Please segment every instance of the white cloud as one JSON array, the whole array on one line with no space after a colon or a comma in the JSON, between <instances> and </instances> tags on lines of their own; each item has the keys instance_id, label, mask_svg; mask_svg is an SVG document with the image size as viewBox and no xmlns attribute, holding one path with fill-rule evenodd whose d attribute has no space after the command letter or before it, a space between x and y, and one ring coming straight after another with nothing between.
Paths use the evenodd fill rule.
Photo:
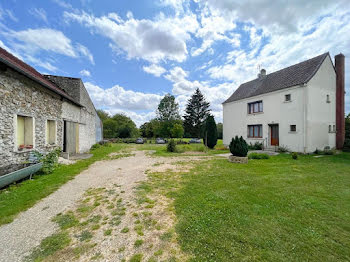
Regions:
<instances>
[{"instance_id":1,"label":"white cloud","mask_svg":"<svg viewBox=\"0 0 350 262\"><path fill-rule=\"evenodd\" d=\"M83 70L82 70L78 73L83 76L90 77L91 75L90 71L89 71L85 69Z\"/></svg>"},{"instance_id":2,"label":"white cloud","mask_svg":"<svg viewBox=\"0 0 350 262\"><path fill-rule=\"evenodd\" d=\"M52 0L52 2L56 3L58 5L63 8L68 9L73 9L72 5L62 0Z\"/></svg>"},{"instance_id":3,"label":"white cloud","mask_svg":"<svg viewBox=\"0 0 350 262\"><path fill-rule=\"evenodd\" d=\"M130 110L139 111L137 110L145 111L150 110L155 111L156 108L162 96L155 94L136 92L131 90L127 90L120 86L116 85L110 88L104 89L96 85L86 81L85 86L96 107L105 107L111 109L126 110Z\"/></svg>"},{"instance_id":4,"label":"white cloud","mask_svg":"<svg viewBox=\"0 0 350 262\"><path fill-rule=\"evenodd\" d=\"M227 19L209 12L208 10L205 11L201 12L201 16L200 20L201 26L196 33L196 37L202 39L202 44L199 48L195 48L192 52L192 56L197 56L201 54L208 49L217 41L223 40L228 42L235 46L239 46L240 42L239 39L239 35L235 34L230 35L226 34L236 28L236 24L235 24L233 19Z\"/></svg>"},{"instance_id":5,"label":"white cloud","mask_svg":"<svg viewBox=\"0 0 350 262\"><path fill-rule=\"evenodd\" d=\"M310 0L306 2L303 0L297 0L287 3L283 0L280 0L272 2L268 0L247 0L243 1L237 0L196 0L202 5L209 9L213 13L220 15L228 19L234 17L239 20L247 22L249 21L260 27L268 28L273 31L280 31L293 32L297 31L299 27L303 27L303 22L309 19L313 19L320 16L324 12L331 12L335 5L341 5L345 7L349 7L349 2L346 0L331 1L325 0Z\"/></svg>"},{"instance_id":6,"label":"white cloud","mask_svg":"<svg viewBox=\"0 0 350 262\"><path fill-rule=\"evenodd\" d=\"M0 19L2 20L8 18L15 22L18 22L19 21L17 17L15 16L11 10L7 9L2 9L0 5Z\"/></svg>"},{"instance_id":7,"label":"white cloud","mask_svg":"<svg viewBox=\"0 0 350 262\"><path fill-rule=\"evenodd\" d=\"M125 51L128 59L135 58L141 58L151 62L156 63L162 60L171 60L181 62L185 60L187 56L187 47L186 42L191 39L191 34L197 30L198 24L195 14L187 14L182 17L167 17L161 13L153 20L144 19L140 20L133 18L130 11L126 20L121 19L117 13L111 13L106 16L98 17L88 14L84 12L80 13L64 12L64 17L67 22L72 21L76 21L89 28L94 32L103 35L111 40L110 47L118 54Z\"/></svg>"},{"instance_id":8,"label":"white cloud","mask_svg":"<svg viewBox=\"0 0 350 262\"><path fill-rule=\"evenodd\" d=\"M43 22L48 23L46 11L42 8L33 8L29 10L29 13L40 20L45 21Z\"/></svg>"},{"instance_id":9,"label":"white cloud","mask_svg":"<svg viewBox=\"0 0 350 262\"><path fill-rule=\"evenodd\" d=\"M42 28L40 29L29 29L21 31L7 30L1 33L6 37L9 44L16 53L21 53L21 56L25 58L29 62L31 62L44 68L51 71L57 71L56 67L52 65L52 59L48 57L39 59L35 57L44 51L50 54L54 53L67 56L74 58L86 57L94 65L94 59L88 48L78 43L73 44L71 40L60 31L47 28Z\"/></svg>"},{"instance_id":10,"label":"white cloud","mask_svg":"<svg viewBox=\"0 0 350 262\"><path fill-rule=\"evenodd\" d=\"M166 72L166 69L162 67L155 64L153 64L149 66L143 66L143 70L148 73L151 74L155 75L155 76L159 77Z\"/></svg>"}]
</instances>

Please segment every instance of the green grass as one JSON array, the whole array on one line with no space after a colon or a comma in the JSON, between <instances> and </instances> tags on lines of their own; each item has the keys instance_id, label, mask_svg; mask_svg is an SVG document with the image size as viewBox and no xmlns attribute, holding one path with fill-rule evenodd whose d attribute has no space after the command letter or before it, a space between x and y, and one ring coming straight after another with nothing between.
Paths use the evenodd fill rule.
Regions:
<instances>
[{"instance_id":1,"label":"green grass","mask_svg":"<svg viewBox=\"0 0 350 262\"><path fill-rule=\"evenodd\" d=\"M36 248L28 258L28 260L38 262L43 260L47 257L64 248L69 245L69 244L71 240L67 232L63 232L55 234L54 234L46 238L41 242L40 246Z\"/></svg>"},{"instance_id":2,"label":"green grass","mask_svg":"<svg viewBox=\"0 0 350 262\"><path fill-rule=\"evenodd\" d=\"M215 149L208 149L202 144L185 144L177 145L177 152L175 153L167 152L166 147L166 145L151 144L135 145L138 150L151 150L156 151L151 155L155 156L168 157L180 156L184 156L187 155L183 153L190 152L198 152L198 155L203 155L201 154L205 153L209 155L218 154L228 153L230 151L224 148L223 147L222 140L218 140L218 143Z\"/></svg>"},{"instance_id":3,"label":"green grass","mask_svg":"<svg viewBox=\"0 0 350 262\"><path fill-rule=\"evenodd\" d=\"M350 153L343 154L318 158L300 155L298 160L293 160L290 155L284 154L262 161L250 161L245 165L229 163L226 159L208 161L199 165L188 174L182 176L183 186L175 195L175 210L178 222L176 226L179 242L183 250L194 256L191 261L320 261L350 261Z\"/></svg>"},{"instance_id":4,"label":"green grass","mask_svg":"<svg viewBox=\"0 0 350 262\"><path fill-rule=\"evenodd\" d=\"M136 247L140 247L143 243L144 241L142 239L138 239L134 242L134 246Z\"/></svg>"},{"instance_id":5,"label":"green grass","mask_svg":"<svg viewBox=\"0 0 350 262\"><path fill-rule=\"evenodd\" d=\"M52 221L57 223L61 229L67 229L76 225L80 223L79 222L75 217L73 213L74 212L68 212L65 214L59 214L55 217L52 220Z\"/></svg>"},{"instance_id":6,"label":"green grass","mask_svg":"<svg viewBox=\"0 0 350 262\"><path fill-rule=\"evenodd\" d=\"M0 225L12 222L15 217L21 212L26 210L31 207L41 199L47 196L57 190L61 186L73 178L78 174L89 167L94 162L107 158L108 154L118 151L126 147L126 145L118 144L114 144L110 147L101 147L92 151L93 156L89 159L81 160L74 164L70 165L60 165L52 174L46 175L35 175L32 180L27 180L15 186L11 186L8 188L0 191Z\"/></svg>"},{"instance_id":7,"label":"green grass","mask_svg":"<svg viewBox=\"0 0 350 262\"><path fill-rule=\"evenodd\" d=\"M141 254L136 254L132 256L129 261L132 262L141 262L142 260L143 255Z\"/></svg>"}]
</instances>

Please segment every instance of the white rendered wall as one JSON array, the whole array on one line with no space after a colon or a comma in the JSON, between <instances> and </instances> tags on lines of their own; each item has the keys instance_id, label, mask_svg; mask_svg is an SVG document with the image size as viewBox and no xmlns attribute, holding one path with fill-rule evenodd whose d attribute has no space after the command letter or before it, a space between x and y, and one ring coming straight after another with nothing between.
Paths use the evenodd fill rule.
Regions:
<instances>
[{"instance_id":1,"label":"white rendered wall","mask_svg":"<svg viewBox=\"0 0 350 262\"><path fill-rule=\"evenodd\" d=\"M308 125L307 142L307 150L312 153L317 148L322 150L327 146L334 148L336 144L336 133L334 132L329 133L329 125L333 126L336 122L336 74L330 57L328 56L323 63L313 78L309 81L307 91L308 89L307 98L307 121ZM328 94L330 103L327 103L327 96Z\"/></svg>"}]
</instances>

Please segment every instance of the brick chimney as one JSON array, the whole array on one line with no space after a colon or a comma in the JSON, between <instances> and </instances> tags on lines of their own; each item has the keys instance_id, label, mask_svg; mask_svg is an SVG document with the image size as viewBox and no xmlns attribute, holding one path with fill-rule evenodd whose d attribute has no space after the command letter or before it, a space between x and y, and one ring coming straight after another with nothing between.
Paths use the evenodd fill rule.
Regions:
<instances>
[{"instance_id":1,"label":"brick chimney","mask_svg":"<svg viewBox=\"0 0 350 262\"><path fill-rule=\"evenodd\" d=\"M336 132L336 148L338 149L342 149L344 144L345 136L345 56L341 53L335 56L336 81Z\"/></svg>"}]
</instances>

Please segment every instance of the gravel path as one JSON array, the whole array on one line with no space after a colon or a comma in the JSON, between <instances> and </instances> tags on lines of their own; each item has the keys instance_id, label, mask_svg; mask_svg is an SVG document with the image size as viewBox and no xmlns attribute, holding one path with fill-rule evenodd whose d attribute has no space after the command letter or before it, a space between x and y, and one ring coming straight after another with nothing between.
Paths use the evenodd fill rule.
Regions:
<instances>
[{"instance_id":1,"label":"gravel path","mask_svg":"<svg viewBox=\"0 0 350 262\"><path fill-rule=\"evenodd\" d=\"M51 220L55 215L74 206L75 202L80 199L85 191L90 188L102 187L116 183L121 186L127 193L131 192L136 182L146 179L145 171L153 166L160 159L152 158L146 155L144 151L135 151L135 156L114 160L97 162L92 165L86 170L64 185L58 190L42 200L34 206L21 214L11 223L0 227L0 262L14 262L21 261L29 254L32 249L40 244L41 240L54 233L57 227Z\"/></svg>"}]
</instances>

